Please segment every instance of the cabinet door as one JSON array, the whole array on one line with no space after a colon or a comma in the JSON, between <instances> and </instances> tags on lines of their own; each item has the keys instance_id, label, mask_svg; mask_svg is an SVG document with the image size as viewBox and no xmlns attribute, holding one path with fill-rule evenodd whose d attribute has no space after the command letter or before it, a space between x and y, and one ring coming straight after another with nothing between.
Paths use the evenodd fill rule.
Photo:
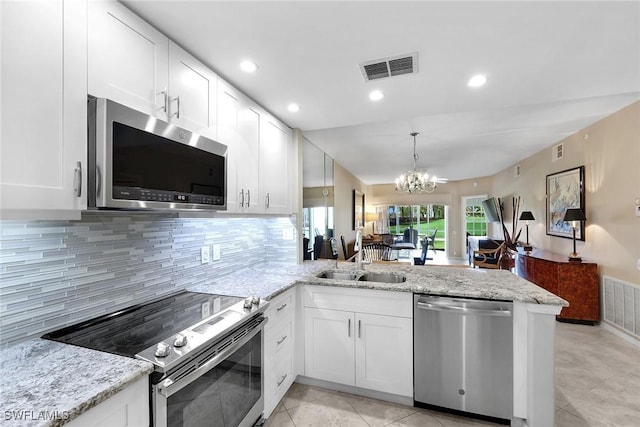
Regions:
<instances>
[{"instance_id":1,"label":"cabinet door","mask_svg":"<svg viewBox=\"0 0 640 427\"><path fill-rule=\"evenodd\" d=\"M217 76L205 66L173 42L169 42L169 113L171 122L199 134L216 139L216 100Z\"/></svg>"},{"instance_id":2,"label":"cabinet door","mask_svg":"<svg viewBox=\"0 0 640 427\"><path fill-rule=\"evenodd\" d=\"M267 115L262 122L264 127L261 135L260 146L260 192L262 199L265 213L288 213L289 184L288 173L290 169L289 164L289 129L276 121L271 117Z\"/></svg>"},{"instance_id":3,"label":"cabinet door","mask_svg":"<svg viewBox=\"0 0 640 427\"><path fill-rule=\"evenodd\" d=\"M223 80L219 78L217 96L218 102L217 115L218 130L217 140L228 147L227 160L227 212L234 213L239 211L239 189L237 185L237 173L238 151L241 139L239 132L240 95L238 91L229 84Z\"/></svg>"},{"instance_id":4,"label":"cabinet door","mask_svg":"<svg viewBox=\"0 0 640 427\"><path fill-rule=\"evenodd\" d=\"M356 386L406 396L413 396L413 324L412 319L406 318L369 314L355 313L355 346Z\"/></svg>"},{"instance_id":5,"label":"cabinet door","mask_svg":"<svg viewBox=\"0 0 640 427\"><path fill-rule=\"evenodd\" d=\"M62 216L79 217L79 211L86 208L86 89L86 33L87 11L85 2L70 0L45 0L25 2L0 2L1 39L2 43L1 55L0 178L0 204L3 218L23 217L19 210L31 210L25 213L35 217L33 210L47 210L51 213L66 211Z\"/></svg>"},{"instance_id":6,"label":"cabinet door","mask_svg":"<svg viewBox=\"0 0 640 427\"><path fill-rule=\"evenodd\" d=\"M259 155L260 125L261 119L260 112L253 103L249 101L247 97L242 96L240 99L239 123L238 121L240 139L237 149L237 190L240 198L239 203L239 211L246 213L259 213L263 212L263 206L260 199L259 190Z\"/></svg>"},{"instance_id":7,"label":"cabinet door","mask_svg":"<svg viewBox=\"0 0 640 427\"><path fill-rule=\"evenodd\" d=\"M354 314L349 312L321 309L305 308L305 376L348 385L355 385L354 344Z\"/></svg>"},{"instance_id":8,"label":"cabinet door","mask_svg":"<svg viewBox=\"0 0 640 427\"><path fill-rule=\"evenodd\" d=\"M168 71L168 39L162 34L118 2L112 1L89 1L89 12L88 93L93 96L107 98L167 121Z\"/></svg>"}]
</instances>

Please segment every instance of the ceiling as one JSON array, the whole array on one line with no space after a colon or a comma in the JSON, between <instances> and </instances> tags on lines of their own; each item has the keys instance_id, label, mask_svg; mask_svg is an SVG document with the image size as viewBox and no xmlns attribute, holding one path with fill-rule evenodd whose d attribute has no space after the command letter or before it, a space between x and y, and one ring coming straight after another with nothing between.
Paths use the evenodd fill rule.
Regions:
<instances>
[{"instance_id":1,"label":"ceiling","mask_svg":"<svg viewBox=\"0 0 640 427\"><path fill-rule=\"evenodd\" d=\"M598 120L640 99L640 2L588 1L521 2L399 1L178 1L128 0L125 4L290 126L301 129L306 137L366 184L392 183L396 176L413 166L411 132L417 132L418 167L451 181L493 175ZM366 82L359 66L362 62L418 52L418 73ZM489 77L486 85L477 89L466 86L469 78L479 72ZM239 70L239 62L249 58L260 67L250 75ZM373 103L367 96L373 88L383 91L385 98ZM286 107L293 101L302 107L297 113L290 113Z\"/></svg>"}]
</instances>

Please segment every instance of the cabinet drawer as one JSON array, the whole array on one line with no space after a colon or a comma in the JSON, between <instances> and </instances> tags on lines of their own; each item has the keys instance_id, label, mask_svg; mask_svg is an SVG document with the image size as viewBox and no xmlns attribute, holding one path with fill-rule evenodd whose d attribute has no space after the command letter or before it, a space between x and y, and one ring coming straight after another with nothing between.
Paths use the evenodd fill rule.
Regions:
<instances>
[{"instance_id":1,"label":"cabinet drawer","mask_svg":"<svg viewBox=\"0 0 640 427\"><path fill-rule=\"evenodd\" d=\"M304 303L306 307L320 308L394 316L412 318L413 308L413 294L408 292L403 292L385 291L365 289L355 289L310 285L304 286Z\"/></svg>"},{"instance_id":2,"label":"cabinet drawer","mask_svg":"<svg viewBox=\"0 0 640 427\"><path fill-rule=\"evenodd\" d=\"M277 323L281 319L288 318L289 316L293 316L294 312L295 294L295 289L291 289L283 294L278 296L270 301L270 305L264 314L269 318L269 322L273 324Z\"/></svg>"},{"instance_id":3,"label":"cabinet drawer","mask_svg":"<svg viewBox=\"0 0 640 427\"><path fill-rule=\"evenodd\" d=\"M265 372L265 415L268 417L275 407L284 395L293 382L294 378L293 371L293 357L290 353L289 355L283 355L275 360L272 360L273 364L269 364Z\"/></svg>"},{"instance_id":4,"label":"cabinet drawer","mask_svg":"<svg viewBox=\"0 0 640 427\"><path fill-rule=\"evenodd\" d=\"M279 323L275 328L267 328L265 335L265 350L267 354L274 355L278 355L283 348L288 347L293 340L293 324L291 320L289 320L280 325Z\"/></svg>"}]
</instances>

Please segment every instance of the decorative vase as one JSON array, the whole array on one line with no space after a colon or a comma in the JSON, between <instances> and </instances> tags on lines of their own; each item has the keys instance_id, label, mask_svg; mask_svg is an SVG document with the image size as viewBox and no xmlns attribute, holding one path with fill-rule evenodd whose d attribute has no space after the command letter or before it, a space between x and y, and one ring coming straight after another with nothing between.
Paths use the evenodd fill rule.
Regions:
<instances>
[{"instance_id":1,"label":"decorative vase","mask_svg":"<svg viewBox=\"0 0 640 427\"><path fill-rule=\"evenodd\" d=\"M506 270L510 270L515 267L515 261L514 256L510 250L509 249L505 249L502 253L499 260L500 269Z\"/></svg>"}]
</instances>

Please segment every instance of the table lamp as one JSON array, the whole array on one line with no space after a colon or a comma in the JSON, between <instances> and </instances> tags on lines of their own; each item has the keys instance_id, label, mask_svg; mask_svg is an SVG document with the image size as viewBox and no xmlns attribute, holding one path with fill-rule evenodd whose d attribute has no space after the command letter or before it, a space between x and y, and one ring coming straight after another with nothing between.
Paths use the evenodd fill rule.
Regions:
<instances>
[{"instance_id":1,"label":"table lamp","mask_svg":"<svg viewBox=\"0 0 640 427\"><path fill-rule=\"evenodd\" d=\"M529 236L528 229L529 221L531 221L535 220L535 219L531 211L523 211L520 216L518 220L523 220L525 221L526 229L526 243L523 248L524 248L524 250L528 252L532 250L532 247L529 242Z\"/></svg>"},{"instance_id":2,"label":"table lamp","mask_svg":"<svg viewBox=\"0 0 640 427\"><path fill-rule=\"evenodd\" d=\"M563 221L572 223L573 239L573 252L569 254L569 261L577 262L581 262L583 260L578 255L576 249L576 229L578 221L585 221L586 219L584 212L578 208L570 208L566 210Z\"/></svg>"}]
</instances>

